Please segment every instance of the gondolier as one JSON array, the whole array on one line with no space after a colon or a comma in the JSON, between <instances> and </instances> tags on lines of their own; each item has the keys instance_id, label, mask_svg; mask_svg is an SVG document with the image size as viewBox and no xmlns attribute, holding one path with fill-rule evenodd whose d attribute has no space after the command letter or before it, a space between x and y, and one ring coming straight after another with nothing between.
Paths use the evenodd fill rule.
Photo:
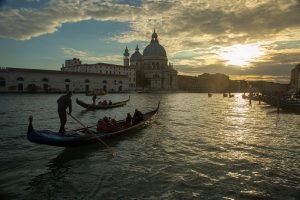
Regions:
<instances>
[{"instance_id":1,"label":"gondolier","mask_svg":"<svg viewBox=\"0 0 300 200\"><path fill-rule=\"evenodd\" d=\"M97 98L95 94L92 99L93 101L93 105L95 105L96 98Z\"/></svg>"},{"instance_id":2,"label":"gondolier","mask_svg":"<svg viewBox=\"0 0 300 200\"><path fill-rule=\"evenodd\" d=\"M59 133L65 133L65 125L67 121L66 109L69 108L69 114L71 114L72 110L72 99L71 101L72 92L69 91L66 95L61 96L57 101L58 105L58 113L60 120L60 126Z\"/></svg>"}]
</instances>

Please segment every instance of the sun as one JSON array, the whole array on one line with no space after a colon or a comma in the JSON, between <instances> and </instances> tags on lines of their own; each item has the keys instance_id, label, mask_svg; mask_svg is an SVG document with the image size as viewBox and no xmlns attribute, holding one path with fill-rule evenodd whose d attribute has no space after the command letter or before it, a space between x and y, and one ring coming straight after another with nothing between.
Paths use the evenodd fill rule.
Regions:
<instances>
[{"instance_id":1,"label":"sun","mask_svg":"<svg viewBox=\"0 0 300 200\"><path fill-rule=\"evenodd\" d=\"M249 66L252 61L253 61L264 54L263 49L257 44L247 44L245 45L239 44L233 46L222 48L218 54L222 60L226 60L228 65L232 65L244 67Z\"/></svg>"}]
</instances>

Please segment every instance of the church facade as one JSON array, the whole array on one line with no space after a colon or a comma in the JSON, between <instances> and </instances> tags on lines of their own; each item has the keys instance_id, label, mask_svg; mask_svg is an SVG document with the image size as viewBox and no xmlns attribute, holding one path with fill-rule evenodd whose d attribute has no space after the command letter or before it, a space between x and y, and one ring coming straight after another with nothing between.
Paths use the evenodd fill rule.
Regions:
<instances>
[{"instance_id":1,"label":"church facade","mask_svg":"<svg viewBox=\"0 0 300 200\"><path fill-rule=\"evenodd\" d=\"M136 85L137 89L163 90L173 90L177 89L177 71L174 69L172 64L168 62L167 54L163 46L159 44L158 36L154 29L150 43L150 44L146 46L142 55L139 51L138 45L137 45L134 53L130 56L128 49L126 48L123 55L124 57L124 66L131 67L136 69Z\"/></svg>"}]
</instances>

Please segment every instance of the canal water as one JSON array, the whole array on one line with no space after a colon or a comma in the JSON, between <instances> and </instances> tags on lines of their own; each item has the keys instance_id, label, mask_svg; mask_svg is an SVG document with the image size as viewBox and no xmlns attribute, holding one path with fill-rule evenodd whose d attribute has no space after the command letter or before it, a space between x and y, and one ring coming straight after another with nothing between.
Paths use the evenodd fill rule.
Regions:
<instances>
[{"instance_id":1,"label":"canal water","mask_svg":"<svg viewBox=\"0 0 300 200\"><path fill-rule=\"evenodd\" d=\"M248 100L243 100L240 93L231 98L225 98L220 94L215 94L209 99L206 94L190 93L150 94L130 94L131 98L126 106L109 110L85 111L74 102L76 98L92 103L92 97L87 97L82 94L73 94L73 115L87 125L95 125L98 119L107 116L117 119L125 118L127 112L133 113L136 107L145 113L156 107L159 100L161 100L160 110L152 122L145 128L117 138L107 143L117 152L116 158L112 156L109 150L100 143L76 148L65 148L34 144L27 140L26 135L29 115L33 115L33 124L35 129L49 129L54 131L59 129L59 120L57 114L57 102L58 94L0 94L0 199L160 199L239 199L252 200L261 199L296 200L300 199L300 115L287 113L277 113L275 108L254 101L250 107ZM110 94L99 98L115 101L127 100L129 94ZM69 118L66 127L70 130L81 126Z\"/></svg>"}]
</instances>

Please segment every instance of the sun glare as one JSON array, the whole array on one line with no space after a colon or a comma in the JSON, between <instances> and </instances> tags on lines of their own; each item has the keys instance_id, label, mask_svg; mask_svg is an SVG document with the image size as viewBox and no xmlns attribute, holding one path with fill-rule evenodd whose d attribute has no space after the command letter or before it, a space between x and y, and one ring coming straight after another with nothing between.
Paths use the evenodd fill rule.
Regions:
<instances>
[{"instance_id":1,"label":"sun glare","mask_svg":"<svg viewBox=\"0 0 300 200\"><path fill-rule=\"evenodd\" d=\"M259 45L255 44L249 44L245 45L237 44L239 45L235 45L228 47L226 47L219 52L219 56L222 57L220 58L227 61L227 64L244 67L248 66L249 64L257 58L263 55L263 51L261 47Z\"/></svg>"}]
</instances>

